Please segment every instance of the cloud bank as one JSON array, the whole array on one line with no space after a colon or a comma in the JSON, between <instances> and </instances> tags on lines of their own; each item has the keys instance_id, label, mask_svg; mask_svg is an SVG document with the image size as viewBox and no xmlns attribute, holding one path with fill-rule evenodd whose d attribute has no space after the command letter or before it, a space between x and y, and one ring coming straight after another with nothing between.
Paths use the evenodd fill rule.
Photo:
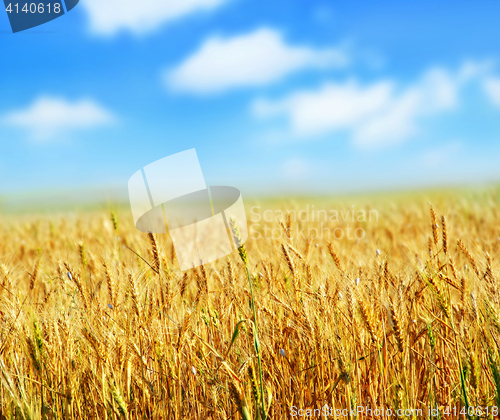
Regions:
<instances>
[{"instance_id":1,"label":"cloud bank","mask_svg":"<svg viewBox=\"0 0 500 420\"><path fill-rule=\"evenodd\" d=\"M278 99L257 98L250 107L255 116L262 119L285 118L291 137L308 137L328 134L347 133L357 147L372 148L400 143L416 135L419 131L419 123L425 118L441 114L457 108L460 102L459 98L462 87L470 81L484 78L488 67L475 63L466 63L454 73L442 67L429 68L415 83L402 88L393 78L363 84L353 78L343 82L326 82L316 89L297 91ZM500 88L493 80L487 85L493 99L496 93L500 93Z\"/></svg>"},{"instance_id":2,"label":"cloud bank","mask_svg":"<svg viewBox=\"0 0 500 420\"><path fill-rule=\"evenodd\" d=\"M342 67L348 63L348 59L345 53L340 49L319 49L303 46L293 46L286 43L283 37L278 31L267 28L261 28L250 33L230 38L212 37L206 40L196 52L175 68L165 72L164 77L165 84L170 90L200 94L207 94L221 92L236 88L261 86L276 82L294 72L309 68Z\"/></svg>"},{"instance_id":3,"label":"cloud bank","mask_svg":"<svg viewBox=\"0 0 500 420\"><path fill-rule=\"evenodd\" d=\"M29 135L32 140L40 142L45 142L58 139L62 136L72 132L89 129L112 124L118 119L112 113L91 99L82 99L78 101L71 102L62 98L46 96L41 96L26 108L13 111L2 117L0 120L4 125L23 129L27 130Z\"/></svg>"},{"instance_id":4,"label":"cloud bank","mask_svg":"<svg viewBox=\"0 0 500 420\"><path fill-rule=\"evenodd\" d=\"M212 10L228 2L228 0L142 0L138 2L134 0L87 0L80 3L86 10L89 18L91 31L97 34L106 36L113 35L121 31L127 31L137 34L144 34L155 30L167 22L175 20L197 12Z\"/></svg>"}]
</instances>

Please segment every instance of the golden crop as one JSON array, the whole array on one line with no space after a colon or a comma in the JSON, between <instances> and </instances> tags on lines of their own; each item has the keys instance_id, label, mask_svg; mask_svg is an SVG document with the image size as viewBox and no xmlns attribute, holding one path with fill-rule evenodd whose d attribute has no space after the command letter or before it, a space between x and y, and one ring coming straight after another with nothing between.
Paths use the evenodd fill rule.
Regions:
<instances>
[{"instance_id":1,"label":"golden crop","mask_svg":"<svg viewBox=\"0 0 500 420\"><path fill-rule=\"evenodd\" d=\"M420 195L357 198L358 208L377 209L377 220L299 220L294 216L309 203L319 209L352 209L350 201L322 199L260 204L263 209L282 210L283 220L260 221L244 249L218 261L181 273L168 235L147 235L136 230L126 209L112 214L101 211L35 217L0 215L0 419L174 419L289 418L300 409L344 408L421 409L425 418L430 408L451 412L446 418L458 418L461 407L469 407L488 409L490 419L500 402L500 311L498 254L500 246L500 194L495 188L487 191L435 193L427 197ZM365 232L363 239L316 237L295 234L306 228L343 229L348 224ZM254 297L256 321L243 256L244 250ZM263 387L260 383L257 353L261 358ZM280 235L265 237L265 228ZM361 413L358 418L372 418L376 415ZM252 333L255 324L258 343Z\"/></svg>"}]
</instances>

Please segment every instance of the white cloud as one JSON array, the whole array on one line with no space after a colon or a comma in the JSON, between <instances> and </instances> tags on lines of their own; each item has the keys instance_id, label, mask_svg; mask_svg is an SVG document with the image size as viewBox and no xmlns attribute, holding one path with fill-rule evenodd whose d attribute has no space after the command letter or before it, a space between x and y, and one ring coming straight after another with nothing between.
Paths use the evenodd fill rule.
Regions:
<instances>
[{"instance_id":1,"label":"white cloud","mask_svg":"<svg viewBox=\"0 0 500 420\"><path fill-rule=\"evenodd\" d=\"M443 69L436 68L427 71L419 82L401 92L393 91L390 99L387 104L365 120L360 122L353 130L353 140L356 145L365 148L379 147L398 143L407 140L418 133L418 123L420 118L441 113L456 108L458 104L458 93L460 82L452 75Z\"/></svg>"},{"instance_id":2,"label":"white cloud","mask_svg":"<svg viewBox=\"0 0 500 420\"><path fill-rule=\"evenodd\" d=\"M322 86L319 90L298 92L276 102L261 99L254 102L253 111L259 117L277 116L283 114L289 118L292 130L297 136L321 134L325 132L349 128L388 104L391 98L393 87L391 82L380 82L366 88L361 87L356 81L350 81L345 84L337 84L329 83Z\"/></svg>"},{"instance_id":3,"label":"white cloud","mask_svg":"<svg viewBox=\"0 0 500 420\"><path fill-rule=\"evenodd\" d=\"M343 83L326 83L316 90L296 92L278 100L256 99L252 105L252 110L255 116L262 118L286 117L290 128L290 135L294 137L307 137L344 132L349 134L354 144L365 149L399 143L416 135L419 131L419 124L423 118L428 117L452 110L458 106L460 90L465 83L476 78L483 77L485 69L478 64L469 62L453 73L441 68L431 68L415 83L405 88L400 88L394 80L383 80L364 85L353 79Z\"/></svg>"},{"instance_id":4,"label":"white cloud","mask_svg":"<svg viewBox=\"0 0 500 420\"><path fill-rule=\"evenodd\" d=\"M196 52L177 67L166 72L164 76L166 84L170 89L202 94L218 92L239 87L264 85L278 80L293 72L307 68L313 68L345 66L348 60L345 54L339 49L329 49L321 50L308 47L287 45L280 33L268 28L261 28L251 33L231 38L213 37L204 42L202 46Z\"/></svg>"},{"instance_id":5,"label":"white cloud","mask_svg":"<svg viewBox=\"0 0 500 420\"><path fill-rule=\"evenodd\" d=\"M87 0L80 3L86 10L90 20L91 30L95 33L103 35L112 35L122 30L127 30L137 34L143 34L154 30L160 27L163 23L174 20L199 11L206 11L218 7L229 0L142 0L139 2L135 0Z\"/></svg>"},{"instance_id":6,"label":"white cloud","mask_svg":"<svg viewBox=\"0 0 500 420\"><path fill-rule=\"evenodd\" d=\"M116 117L109 111L90 99L83 99L79 101L69 102L62 98L43 96L37 99L30 105L24 109L14 111L2 117L0 120L4 125L26 129L33 140L42 142L57 139L62 135L78 130L88 129L110 124L116 121Z\"/></svg>"},{"instance_id":7,"label":"white cloud","mask_svg":"<svg viewBox=\"0 0 500 420\"><path fill-rule=\"evenodd\" d=\"M483 84L483 88L493 104L500 107L500 78L492 78L492 77L486 79Z\"/></svg>"},{"instance_id":8,"label":"white cloud","mask_svg":"<svg viewBox=\"0 0 500 420\"><path fill-rule=\"evenodd\" d=\"M418 92L408 92L398 97L391 97L386 105L364 120L359 122L352 128L353 132L352 134L354 143L358 146L364 148L380 147L396 143L412 136L417 130L414 120L415 115L418 111L419 103Z\"/></svg>"}]
</instances>

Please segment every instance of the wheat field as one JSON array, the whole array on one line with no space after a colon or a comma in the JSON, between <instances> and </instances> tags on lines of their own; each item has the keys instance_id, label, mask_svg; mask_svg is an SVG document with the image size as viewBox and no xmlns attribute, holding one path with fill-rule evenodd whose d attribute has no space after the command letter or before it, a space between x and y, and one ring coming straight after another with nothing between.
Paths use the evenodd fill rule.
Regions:
<instances>
[{"instance_id":1,"label":"wheat field","mask_svg":"<svg viewBox=\"0 0 500 420\"><path fill-rule=\"evenodd\" d=\"M355 206L347 199L289 200L259 204L261 209L272 209L272 220L252 224L250 206L246 208L253 234L241 248L224 259L181 273L168 235L150 235L136 230L128 208L32 216L0 214L0 419L212 419L371 418L496 418L500 401L500 301L499 297L500 189L489 189L357 198L356 209L376 210L376 220L298 220L298 211L314 204L316 209L347 211ZM319 236L315 232L347 228L358 229L358 238Z\"/></svg>"}]
</instances>

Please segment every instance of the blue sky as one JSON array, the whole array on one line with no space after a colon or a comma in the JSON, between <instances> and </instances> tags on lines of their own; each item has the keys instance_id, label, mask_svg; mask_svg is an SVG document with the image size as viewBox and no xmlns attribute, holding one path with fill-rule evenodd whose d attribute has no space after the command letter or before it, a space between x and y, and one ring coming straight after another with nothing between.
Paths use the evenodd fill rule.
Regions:
<instances>
[{"instance_id":1,"label":"blue sky","mask_svg":"<svg viewBox=\"0 0 500 420\"><path fill-rule=\"evenodd\" d=\"M0 14L0 194L41 190L73 190L105 187L126 193L128 178L139 168L168 155L195 147L208 184L233 185L247 194L322 193L500 181L500 24L500 2L495 1L341 1L159 0L83 0L69 13L42 26L16 34L11 34L6 13Z\"/></svg>"}]
</instances>

